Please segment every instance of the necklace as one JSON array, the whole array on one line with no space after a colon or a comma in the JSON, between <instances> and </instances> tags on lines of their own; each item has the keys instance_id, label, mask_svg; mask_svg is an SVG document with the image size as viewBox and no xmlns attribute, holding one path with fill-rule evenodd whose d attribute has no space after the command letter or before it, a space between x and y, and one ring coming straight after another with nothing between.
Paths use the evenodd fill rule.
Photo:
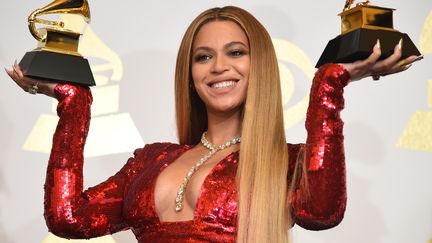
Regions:
<instances>
[{"instance_id":1,"label":"necklace","mask_svg":"<svg viewBox=\"0 0 432 243\"><path fill-rule=\"evenodd\" d=\"M178 190L176 199L175 200L176 206L175 210L177 212L181 211L183 207L183 203L184 193L186 190L187 185L190 179L195 172L209 159L217 152L226 148L230 147L230 146L235 144L240 143L241 139L240 137L235 137L222 144L218 146L215 145L208 141L205 136L208 132L204 132L202 135L201 140L202 145L210 150L210 151L197 161L190 169L184 178L183 181Z\"/></svg>"}]
</instances>

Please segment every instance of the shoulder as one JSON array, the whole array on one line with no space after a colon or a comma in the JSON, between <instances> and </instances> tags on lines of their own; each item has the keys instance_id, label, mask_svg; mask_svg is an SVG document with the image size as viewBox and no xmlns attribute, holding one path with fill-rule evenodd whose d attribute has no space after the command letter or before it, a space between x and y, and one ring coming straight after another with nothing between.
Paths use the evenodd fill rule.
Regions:
<instances>
[{"instance_id":1,"label":"shoulder","mask_svg":"<svg viewBox=\"0 0 432 243\"><path fill-rule=\"evenodd\" d=\"M167 157L169 155L173 155L182 151L188 146L171 143L154 143L150 144L146 144L144 147L136 149L133 154L134 156L129 158L127 162L119 172L121 174L128 174L132 179L132 175L138 174L143 170L150 167L155 162Z\"/></svg>"},{"instance_id":2,"label":"shoulder","mask_svg":"<svg viewBox=\"0 0 432 243\"><path fill-rule=\"evenodd\" d=\"M187 145L182 145L174 143L168 142L159 142L155 143L147 144L144 147L136 149L134 153L135 158L138 160L151 160L156 158L162 155L164 155L181 152L182 151L188 147Z\"/></svg>"}]
</instances>

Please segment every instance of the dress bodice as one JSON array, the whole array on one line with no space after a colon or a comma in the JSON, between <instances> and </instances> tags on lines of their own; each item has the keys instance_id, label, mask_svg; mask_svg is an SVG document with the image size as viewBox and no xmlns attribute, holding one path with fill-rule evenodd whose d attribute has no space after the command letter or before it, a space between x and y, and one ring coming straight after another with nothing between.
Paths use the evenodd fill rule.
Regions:
<instances>
[{"instance_id":1,"label":"dress bodice","mask_svg":"<svg viewBox=\"0 0 432 243\"><path fill-rule=\"evenodd\" d=\"M219 242L231 242L234 240L237 215L237 192L234 180L238 161L238 152L231 153L215 165L204 181L201 187L194 212L194 216L192 220L172 222L161 222L157 214L154 197L155 187L156 181L159 174L179 157L183 153L188 150L189 146L183 146L175 144L165 143L159 143L150 145L145 148L157 151L152 158L147 158L146 163L151 164L143 169L140 176L131 184L124 200L124 205L125 219L134 232L138 239L144 241L154 242L163 238L169 242L169 239L186 240L196 239L198 241L207 241L216 240Z\"/></svg>"}]
</instances>

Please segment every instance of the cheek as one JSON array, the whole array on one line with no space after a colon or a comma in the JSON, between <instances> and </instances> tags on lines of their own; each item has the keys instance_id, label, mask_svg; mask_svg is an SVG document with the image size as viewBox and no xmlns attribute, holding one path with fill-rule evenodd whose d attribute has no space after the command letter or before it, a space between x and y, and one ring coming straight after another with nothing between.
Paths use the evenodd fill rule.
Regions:
<instances>
[{"instance_id":1,"label":"cheek","mask_svg":"<svg viewBox=\"0 0 432 243\"><path fill-rule=\"evenodd\" d=\"M191 70L192 76L192 80L193 78L194 84L196 84L201 83L205 77L206 70L204 66L202 65L192 64Z\"/></svg>"},{"instance_id":2,"label":"cheek","mask_svg":"<svg viewBox=\"0 0 432 243\"><path fill-rule=\"evenodd\" d=\"M243 77L244 81L244 82L242 86L241 92L241 96L242 102L245 102L247 94L247 92L249 84L250 65L250 64L248 61L247 63L243 63L242 65L238 67L239 73L240 71Z\"/></svg>"},{"instance_id":3,"label":"cheek","mask_svg":"<svg viewBox=\"0 0 432 243\"><path fill-rule=\"evenodd\" d=\"M237 68L238 72L242 75L245 82L244 85L244 89L248 90L247 89L249 81L250 67L250 63L248 62L243 62L237 66ZM246 92L245 90L244 92Z\"/></svg>"},{"instance_id":4,"label":"cheek","mask_svg":"<svg viewBox=\"0 0 432 243\"><path fill-rule=\"evenodd\" d=\"M192 65L191 68L191 72L193 84L195 90L199 97L202 99L202 85L201 85L205 75L205 73L203 70L203 68L198 65Z\"/></svg>"},{"instance_id":5,"label":"cheek","mask_svg":"<svg viewBox=\"0 0 432 243\"><path fill-rule=\"evenodd\" d=\"M241 73L243 77L249 77L250 69L250 60L248 57L247 59L240 61L242 62L237 63L236 67L238 72Z\"/></svg>"}]
</instances>

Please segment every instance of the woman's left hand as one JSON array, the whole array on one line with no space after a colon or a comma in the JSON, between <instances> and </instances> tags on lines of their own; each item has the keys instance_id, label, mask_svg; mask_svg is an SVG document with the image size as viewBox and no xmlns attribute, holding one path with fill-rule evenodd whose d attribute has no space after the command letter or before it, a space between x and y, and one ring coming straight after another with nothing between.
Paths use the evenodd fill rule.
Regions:
<instances>
[{"instance_id":1,"label":"woman's left hand","mask_svg":"<svg viewBox=\"0 0 432 243\"><path fill-rule=\"evenodd\" d=\"M384 60L378 61L381 55L381 51L379 39L373 49L373 52L367 59L363 60L356 61L352 63L341 63L341 65L347 70L351 77L351 81L359 80L365 77L372 76L374 80L378 80L380 76L383 76L396 73L407 70L411 65L415 61L422 59L422 56L411 56L405 59L401 60L402 38L401 40L394 49L394 53L390 56Z\"/></svg>"}]
</instances>

